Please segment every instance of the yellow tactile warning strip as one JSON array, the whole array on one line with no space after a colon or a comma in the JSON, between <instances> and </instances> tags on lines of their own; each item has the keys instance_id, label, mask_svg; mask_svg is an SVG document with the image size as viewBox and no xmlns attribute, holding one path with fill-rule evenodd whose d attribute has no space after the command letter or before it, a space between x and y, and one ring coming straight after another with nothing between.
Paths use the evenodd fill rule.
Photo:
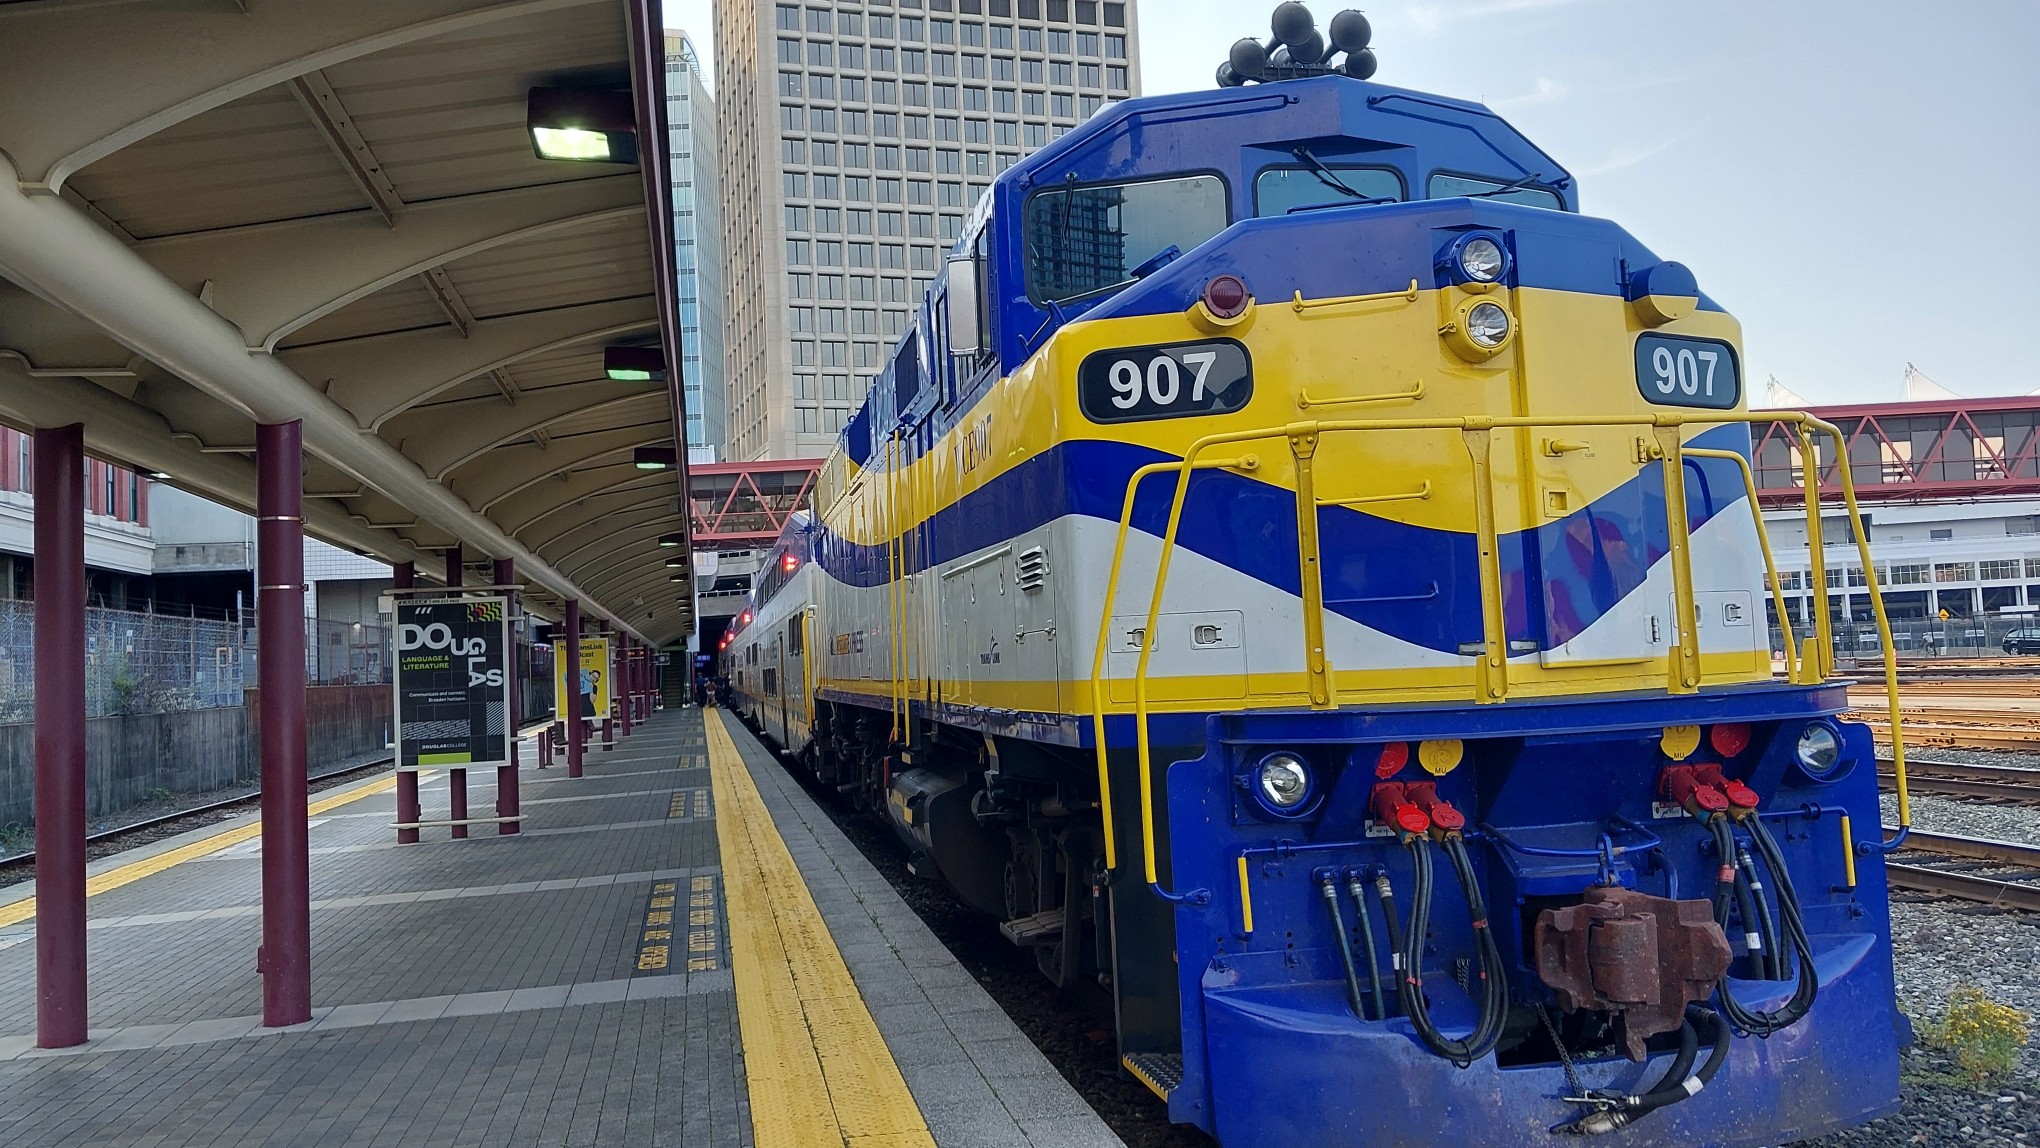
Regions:
<instances>
[{"instance_id":1,"label":"yellow tactile warning strip","mask_svg":"<svg viewBox=\"0 0 2040 1148\"><path fill-rule=\"evenodd\" d=\"M719 813L718 827L732 966L756 1148L809 1148L835 1144L851 1148L933 1148L934 1140L729 734L719 709L705 715L709 764Z\"/></svg>"},{"instance_id":2,"label":"yellow tactile warning strip","mask_svg":"<svg viewBox=\"0 0 2040 1148\"><path fill-rule=\"evenodd\" d=\"M246 825L235 826L168 851L106 871L88 878L86 892L88 898L121 887L188 861L214 853L260 836L261 825L259 819ZM308 816L315 816L361 799L393 789L397 781L393 774L312 802L308 807ZM0 929L34 918L36 912L36 898L29 898L0 907ZM428 771L420 773L421 779L431 775Z\"/></svg>"}]
</instances>

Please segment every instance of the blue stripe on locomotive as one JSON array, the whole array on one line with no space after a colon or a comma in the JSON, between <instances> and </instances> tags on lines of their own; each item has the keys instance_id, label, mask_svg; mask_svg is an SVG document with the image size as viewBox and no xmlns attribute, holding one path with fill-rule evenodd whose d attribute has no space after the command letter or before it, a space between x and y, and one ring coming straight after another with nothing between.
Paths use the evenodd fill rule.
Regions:
<instances>
[{"instance_id":1,"label":"blue stripe on locomotive","mask_svg":"<svg viewBox=\"0 0 2040 1148\"><path fill-rule=\"evenodd\" d=\"M1501 538L1508 637L1548 648L1571 640L1637 588L1669 547L1661 473L1655 466L1564 518ZM1328 610L1426 649L1450 653L1481 637L1480 597L1474 536L1407 524L1339 506L1320 511L1324 590ZM1170 457L1145 447L1095 440L1073 440L1045 450L935 513L930 526L929 566L951 562L1071 513L1117 523L1126 484L1137 467ZM1243 476L1208 470L1192 477L1179 537L1180 545L1292 596L1300 593L1293 491ZM816 556L831 577L853 586L876 587L889 581L887 547L857 544L818 524ZM1738 468L1727 460L1688 459L1688 523L1694 529L1744 500ZM1153 478L1137 500L1131 527L1159 538L1165 528L1171 482ZM1734 424L1710 429L1692 440L1695 446L1750 451L1747 427ZM1540 584L1554 608L1533 610L1524 599L1524 586ZM1613 557L1623 553L1645 555L1642 563Z\"/></svg>"}]
</instances>

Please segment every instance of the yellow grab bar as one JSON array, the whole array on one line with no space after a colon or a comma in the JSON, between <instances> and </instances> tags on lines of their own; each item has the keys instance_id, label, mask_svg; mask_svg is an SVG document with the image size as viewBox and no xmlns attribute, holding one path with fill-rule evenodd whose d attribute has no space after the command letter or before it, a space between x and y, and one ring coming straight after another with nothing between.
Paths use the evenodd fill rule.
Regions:
<instances>
[{"instance_id":1,"label":"yellow grab bar","mask_svg":"<svg viewBox=\"0 0 2040 1148\"><path fill-rule=\"evenodd\" d=\"M1880 828L1878 849L1887 850L1903 840L1912 826L1900 704L1896 650L1867 534L1864 529L1849 464L1846 440L1837 426L1809 415L1800 414L1801 426L1814 428L1831 436L1837 445L1837 476L1862 565L1882 648L1883 663L1894 768L1894 782L1899 828L1896 837L1883 840ZM1826 586L1819 586L1820 618L1827 619ZM1817 492L1817 471L1811 488Z\"/></svg>"},{"instance_id":2,"label":"yellow grab bar","mask_svg":"<svg viewBox=\"0 0 2040 1148\"><path fill-rule=\"evenodd\" d=\"M1115 823L1112 813L1102 681L1110 637L1110 628L1132 511L1140 483L1151 475L1181 470L1182 462L1146 463L1129 477L1118 525L1094 654L1090 685L1107 871L1117 868ZM1201 464L1200 469L1254 469L1259 465L1257 457L1249 455L1239 458L1211 460ZM1150 859L1147 872L1152 873L1155 867ZM1143 634L1143 643L1148 640L1150 631Z\"/></svg>"},{"instance_id":3,"label":"yellow grab bar","mask_svg":"<svg viewBox=\"0 0 2040 1148\"><path fill-rule=\"evenodd\" d=\"M1800 658L1795 646L1796 638L1782 590L1782 582L1761 513L1758 492L1748 460L1740 452L1707 448L1684 447L1685 457L1709 458L1731 461L1739 468L1758 541L1765 562L1768 584L1781 629L1786 637L1786 659L1788 680L1801 684L1799 673Z\"/></svg>"},{"instance_id":4,"label":"yellow grab bar","mask_svg":"<svg viewBox=\"0 0 2040 1148\"><path fill-rule=\"evenodd\" d=\"M1241 465L1239 459L1200 463L1202 453L1216 446L1287 437L1301 462L1328 433L1396 430L1459 430L1466 438L1476 473L1476 518L1486 490L1487 526L1481 531L1484 547L1494 533L1485 449L1492 430L1510 428L1639 427L1652 429L1665 471L1668 528L1672 538L1676 606L1679 612L1680 648L1671 656L1672 692L1693 692L1699 685L1697 631L1683 493L1683 456L1734 458L1742 472L1765 557L1770 588L1787 636L1789 670L1798 685L1823 681L1832 658L1819 513L1819 470L1810 432L1824 433L1844 443L1838 428L1803 412L1721 412L1694 418L1673 411L1639 415L1579 416L1555 419L1524 416L1305 421L1202 436L1190 444L1180 461L1141 466L1128 481L1096 643L1091 686L1101 802L1106 820L1107 866L1116 868L1116 844L1111 822L1102 679L1116 593L1137 484L1154 473L1177 473L1134 675L1134 711L1147 880L1156 885L1148 682L1155 631L1192 470ZM1798 428L1807 497L1813 590L1819 597L1812 651L1796 647L1748 462L1739 453L1685 447L1678 429L1693 425L1784 423ZM1855 532L1882 644L1892 737L1901 838L1911 823L1898 697L1896 652L1867 540L1858 528ZM1483 551L1483 633L1486 655L1478 665L1477 701L1506 698L1506 654L1500 626L1488 615L1501 613L1497 558ZM1838 482L1852 521L1861 520L1845 450L1837 451ZM1305 547L1299 558L1307 564L1315 547ZM1492 662L1503 659L1498 674Z\"/></svg>"}]
</instances>

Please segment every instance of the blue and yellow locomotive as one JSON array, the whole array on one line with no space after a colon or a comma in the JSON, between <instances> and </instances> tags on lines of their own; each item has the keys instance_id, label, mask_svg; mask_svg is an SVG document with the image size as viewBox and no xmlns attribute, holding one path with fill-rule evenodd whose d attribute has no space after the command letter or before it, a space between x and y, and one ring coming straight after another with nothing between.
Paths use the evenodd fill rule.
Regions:
<instances>
[{"instance_id":1,"label":"blue and yellow locomotive","mask_svg":"<svg viewBox=\"0 0 2040 1148\"><path fill-rule=\"evenodd\" d=\"M1841 721L1825 617L1794 633L1755 506L1737 325L1681 265L1660 259L1614 223L1579 214L1576 181L1485 107L1290 64L1256 85L1118 103L998 177L820 477L813 507L784 534L723 654L740 712L818 778L890 819L923 873L985 912L1060 985L1091 978L1112 992L1123 1065L1167 1101L1169 1114L1233 1145L1522 1145L1573 1132L1650 1145L1768 1145L1894 1111L1905 1022L1894 1002L1874 746L1865 727ZM1818 490L1820 423L1806 418L1804 461Z\"/></svg>"}]
</instances>

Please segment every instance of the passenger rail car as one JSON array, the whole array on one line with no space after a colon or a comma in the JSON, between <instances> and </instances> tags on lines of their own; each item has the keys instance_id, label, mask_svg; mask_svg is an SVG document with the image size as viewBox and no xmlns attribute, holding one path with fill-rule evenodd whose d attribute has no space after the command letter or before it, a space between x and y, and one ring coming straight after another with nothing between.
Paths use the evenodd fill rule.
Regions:
<instances>
[{"instance_id":1,"label":"passenger rail car","mask_svg":"<svg viewBox=\"0 0 2040 1148\"><path fill-rule=\"evenodd\" d=\"M1062 985L1090 979L1111 990L1123 1063L1186 1121L1233 1145L1522 1145L1573 1132L1650 1145L1764 1145L1855 1124L1896 1108L1903 1018L1895 1011L1874 747L1829 675L1827 620L1787 614L1748 478L1749 422L1737 323L1686 271L1580 207L1576 180L1484 106L1332 74L1115 104L998 177L819 478L812 512L789 525L722 655L742 714L807 771L894 823L921 874L946 881ZM1805 450L1810 489L1847 483L1846 459ZM1801 418L1809 444L1832 428Z\"/></svg>"}]
</instances>

